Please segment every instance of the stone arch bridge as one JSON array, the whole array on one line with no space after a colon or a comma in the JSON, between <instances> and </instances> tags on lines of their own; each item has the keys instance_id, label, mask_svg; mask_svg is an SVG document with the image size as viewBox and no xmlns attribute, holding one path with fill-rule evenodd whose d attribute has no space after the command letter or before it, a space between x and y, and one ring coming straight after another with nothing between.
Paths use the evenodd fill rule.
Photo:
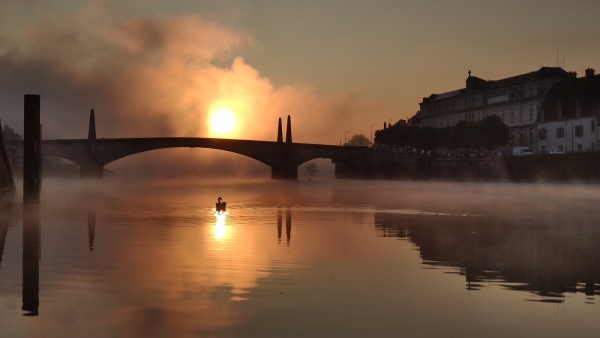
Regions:
<instances>
[{"instance_id":1,"label":"stone arch bridge","mask_svg":"<svg viewBox=\"0 0 600 338\"><path fill-rule=\"evenodd\" d=\"M102 177L104 166L116 160L139 153L159 149L182 147L191 148L206 148L223 150L247 156L263 163L271 167L271 175L273 179L297 179L297 168L302 164L315 158L327 158L344 165L360 177L366 176L367 166L371 153L376 151L367 147L323 145L317 144L292 143L291 122L289 115L287 120L286 141L283 140L282 123L279 118L277 142L246 140L210 138L176 137L136 138L108 138L96 139L96 133L94 111L90 113L88 139L72 139L42 140L42 155L51 155L67 159L79 165L82 177ZM23 153L22 145L8 144L17 157Z\"/></svg>"}]
</instances>

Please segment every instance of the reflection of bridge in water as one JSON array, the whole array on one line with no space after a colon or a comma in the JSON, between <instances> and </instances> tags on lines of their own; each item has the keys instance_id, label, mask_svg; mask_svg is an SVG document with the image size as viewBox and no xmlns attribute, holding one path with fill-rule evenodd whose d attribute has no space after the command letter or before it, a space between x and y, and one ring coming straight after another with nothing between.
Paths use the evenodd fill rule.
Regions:
<instances>
[{"instance_id":1,"label":"reflection of bridge in water","mask_svg":"<svg viewBox=\"0 0 600 338\"><path fill-rule=\"evenodd\" d=\"M287 240L287 245L289 248L291 239L292 221L292 217L290 207L287 207L285 213L286 236ZM282 213L281 208L278 208L277 215L277 223L278 239L278 243L281 243L282 230L283 224L283 217Z\"/></svg>"},{"instance_id":2,"label":"reflection of bridge in water","mask_svg":"<svg viewBox=\"0 0 600 338\"><path fill-rule=\"evenodd\" d=\"M206 148L222 150L239 154L252 158L271 167L271 176L275 179L297 179L297 168L302 164L315 158L328 158L343 166L348 171L359 177L367 176L370 169L370 164L381 162L382 152L367 147L293 143L292 136L291 119L288 115L285 143L283 139L282 122L279 118L277 142L264 141L206 138L182 137L132 138L96 138L95 118L93 109L90 114L88 138L82 139L46 140L42 141L42 154L65 158L79 165L82 177L102 177L104 166L119 159L139 153L153 150L169 148ZM14 157L22 157L23 149L21 144L9 144ZM386 153L383 158L395 157L395 162L402 161L401 155Z\"/></svg>"}]
</instances>

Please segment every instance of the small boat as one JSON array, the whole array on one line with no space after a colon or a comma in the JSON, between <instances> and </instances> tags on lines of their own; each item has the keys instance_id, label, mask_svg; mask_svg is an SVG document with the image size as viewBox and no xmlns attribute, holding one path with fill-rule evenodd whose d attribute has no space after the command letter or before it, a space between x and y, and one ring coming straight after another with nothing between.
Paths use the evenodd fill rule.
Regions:
<instances>
[{"instance_id":1,"label":"small boat","mask_svg":"<svg viewBox=\"0 0 600 338\"><path fill-rule=\"evenodd\" d=\"M222 198L220 197L218 197L218 202L216 204L216 212L226 212L226 202L222 202Z\"/></svg>"}]
</instances>

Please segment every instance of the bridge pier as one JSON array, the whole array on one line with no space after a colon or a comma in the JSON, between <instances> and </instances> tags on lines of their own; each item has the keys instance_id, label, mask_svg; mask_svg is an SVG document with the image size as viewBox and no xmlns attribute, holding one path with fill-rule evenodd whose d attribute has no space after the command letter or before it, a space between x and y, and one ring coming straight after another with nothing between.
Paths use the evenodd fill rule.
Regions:
<instances>
[{"instance_id":1,"label":"bridge pier","mask_svg":"<svg viewBox=\"0 0 600 338\"><path fill-rule=\"evenodd\" d=\"M96 153L96 137L95 114L93 108L90 113L88 134L87 147L87 157L88 155L87 163L80 165L80 174L81 178L103 178L103 165L95 163Z\"/></svg>"},{"instance_id":2,"label":"bridge pier","mask_svg":"<svg viewBox=\"0 0 600 338\"><path fill-rule=\"evenodd\" d=\"M89 164L81 165L80 168L80 174L81 178L102 178L104 169L102 165L100 165L92 163L93 164Z\"/></svg>"},{"instance_id":3,"label":"bridge pier","mask_svg":"<svg viewBox=\"0 0 600 338\"><path fill-rule=\"evenodd\" d=\"M271 169L271 175L272 179L285 180L297 180L298 178L298 167L296 166L272 166Z\"/></svg>"}]
</instances>

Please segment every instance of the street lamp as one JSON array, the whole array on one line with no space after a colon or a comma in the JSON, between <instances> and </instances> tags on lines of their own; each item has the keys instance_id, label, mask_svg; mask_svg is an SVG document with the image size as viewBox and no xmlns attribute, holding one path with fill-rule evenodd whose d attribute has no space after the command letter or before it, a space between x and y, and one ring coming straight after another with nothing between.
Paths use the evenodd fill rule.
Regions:
<instances>
[{"instance_id":1,"label":"street lamp","mask_svg":"<svg viewBox=\"0 0 600 338\"><path fill-rule=\"evenodd\" d=\"M349 131L345 131L345 140L344 145L347 144L347 136L346 136L348 132L351 132Z\"/></svg>"},{"instance_id":2,"label":"street lamp","mask_svg":"<svg viewBox=\"0 0 600 338\"><path fill-rule=\"evenodd\" d=\"M377 126L379 124L374 124L372 125L371 126L371 145L373 145L373 126Z\"/></svg>"}]
</instances>

